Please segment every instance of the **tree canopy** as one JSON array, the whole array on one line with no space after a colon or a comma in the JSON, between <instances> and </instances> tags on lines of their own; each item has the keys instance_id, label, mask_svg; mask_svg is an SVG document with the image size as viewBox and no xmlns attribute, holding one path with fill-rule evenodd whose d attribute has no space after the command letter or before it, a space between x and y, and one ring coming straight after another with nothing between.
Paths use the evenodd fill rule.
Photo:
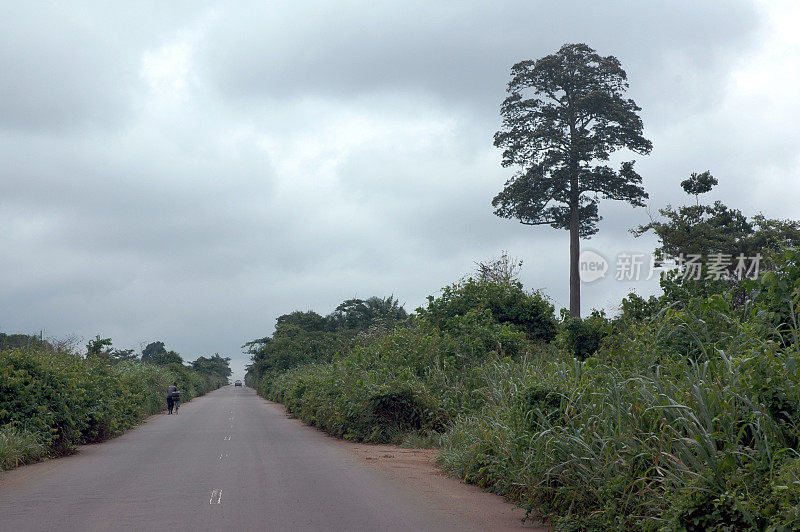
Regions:
<instances>
[{"instance_id":1,"label":"tree canopy","mask_svg":"<svg viewBox=\"0 0 800 532\"><path fill-rule=\"evenodd\" d=\"M183 365L183 359L180 354L172 350L157 354L152 357L151 362L157 365L163 365L176 364Z\"/></svg>"},{"instance_id":2,"label":"tree canopy","mask_svg":"<svg viewBox=\"0 0 800 532\"><path fill-rule=\"evenodd\" d=\"M392 296L384 298L374 296L364 300L354 298L347 300L340 304L328 318L334 329L366 329L373 325L392 325L406 320L409 316L397 299Z\"/></svg>"},{"instance_id":3,"label":"tree canopy","mask_svg":"<svg viewBox=\"0 0 800 532\"><path fill-rule=\"evenodd\" d=\"M681 182L681 186L687 193L695 196L697 205L699 203L699 194L706 193L710 191L718 183L717 179L713 177L709 170L701 173L692 173L689 178Z\"/></svg>"},{"instance_id":4,"label":"tree canopy","mask_svg":"<svg viewBox=\"0 0 800 532\"><path fill-rule=\"evenodd\" d=\"M654 252L661 259L695 255L706 258L712 255L724 255L734 259L740 255L750 258L759 254L765 256L774 251L800 246L800 221L769 219L759 213L748 219L740 210L728 207L719 201L710 204L700 204L696 196L710 191L719 182L707 171L702 173L692 173L689 179L682 181L681 186L687 193L695 196L696 204L675 208L670 205L659 210L662 219L656 219L631 231L636 237L653 230L661 242ZM733 259L729 268L734 268L737 264Z\"/></svg>"},{"instance_id":5,"label":"tree canopy","mask_svg":"<svg viewBox=\"0 0 800 532\"><path fill-rule=\"evenodd\" d=\"M513 65L507 89L508 95L502 105L503 128L495 134L494 145L503 148L503 167L516 166L519 170L492 201L496 216L514 218L527 225L545 225L570 231L570 311L573 316L580 315L580 289L578 272L579 238L594 235L598 229L598 202L602 198L626 201L635 206L642 206L647 195L632 161L623 161L617 171L604 163L614 151L624 148L643 155L649 153L653 145L642 135L643 125L637 113L641 110L632 99L625 98L624 94L628 86L626 74L617 58L599 55L586 44L565 44L558 52L535 61L527 60Z\"/></svg>"},{"instance_id":6,"label":"tree canopy","mask_svg":"<svg viewBox=\"0 0 800 532\"><path fill-rule=\"evenodd\" d=\"M222 385L227 384L232 371L229 366L230 361L230 357L223 357L216 353L210 357L199 356L196 360L192 362L192 368L198 373L208 378L208 380L216 385Z\"/></svg>"},{"instance_id":7,"label":"tree canopy","mask_svg":"<svg viewBox=\"0 0 800 532\"><path fill-rule=\"evenodd\" d=\"M159 355L166 353L164 342L160 341L156 341L148 344L142 351L142 355L141 356L142 362L146 362L150 363L154 362L154 358Z\"/></svg>"},{"instance_id":8,"label":"tree canopy","mask_svg":"<svg viewBox=\"0 0 800 532\"><path fill-rule=\"evenodd\" d=\"M128 349L112 348L113 342L111 338L103 338L99 335L96 335L96 338L89 341L86 346L88 358L97 358L105 361L110 364L116 364L123 361L132 361L139 360L133 349Z\"/></svg>"},{"instance_id":9,"label":"tree canopy","mask_svg":"<svg viewBox=\"0 0 800 532\"><path fill-rule=\"evenodd\" d=\"M157 341L148 344L142 351L141 360L145 363L150 363L158 365L178 364L183 365L183 359L180 354L172 350L167 351L163 341Z\"/></svg>"},{"instance_id":10,"label":"tree canopy","mask_svg":"<svg viewBox=\"0 0 800 532\"><path fill-rule=\"evenodd\" d=\"M111 358L111 350L112 342L111 338L102 339L98 334L95 339L89 341L86 346L87 350L87 357L93 357L109 359Z\"/></svg>"},{"instance_id":11,"label":"tree canopy","mask_svg":"<svg viewBox=\"0 0 800 532\"><path fill-rule=\"evenodd\" d=\"M440 329L447 330L455 317L467 315L471 311L482 312L498 323L513 325L526 334L529 339L540 341L551 341L556 333L557 324L554 314L554 307L540 292L525 292L521 282L512 278L499 280L481 278L475 279L470 277L443 288L440 297L428 296L427 307L417 309L418 316Z\"/></svg>"}]
</instances>

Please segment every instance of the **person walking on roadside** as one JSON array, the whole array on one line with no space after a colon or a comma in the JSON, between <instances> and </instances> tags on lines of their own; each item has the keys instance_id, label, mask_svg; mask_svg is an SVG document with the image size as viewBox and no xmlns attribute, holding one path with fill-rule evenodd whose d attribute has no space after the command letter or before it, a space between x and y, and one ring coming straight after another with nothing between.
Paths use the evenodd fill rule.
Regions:
<instances>
[{"instance_id":1,"label":"person walking on roadside","mask_svg":"<svg viewBox=\"0 0 800 532\"><path fill-rule=\"evenodd\" d=\"M174 406L174 394L177 390L177 383L173 382L167 389L167 397L166 395L167 400L168 414L172 414Z\"/></svg>"}]
</instances>

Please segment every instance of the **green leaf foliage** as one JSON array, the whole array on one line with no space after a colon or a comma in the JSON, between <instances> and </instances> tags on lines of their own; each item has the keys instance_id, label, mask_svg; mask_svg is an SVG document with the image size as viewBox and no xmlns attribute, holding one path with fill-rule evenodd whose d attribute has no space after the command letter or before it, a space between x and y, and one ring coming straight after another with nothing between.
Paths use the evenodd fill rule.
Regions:
<instances>
[{"instance_id":1,"label":"green leaf foliage","mask_svg":"<svg viewBox=\"0 0 800 532\"><path fill-rule=\"evenodd\" d=\"M535 61L522 61L512 66L507 98L502 105L503 129L495 135L495 146L503 148L503 165L521 168L492 202L498 216L517 219L526 224L547 224L559 229L570 229L571 211L579 211L579 228L581 236L589 236L597 232L599 197L622 200L641 206L647 195L641 185L641 178L634 170L632 161L624 162L617 171L604 164L614 151L624 148L643 154L649 153L653 146L642 134L643 126L635 102L623 95L628 87L626 74L617 58L599 55L586 44L565 44L559 51Z\"/></svg>"},{"instance_id":2,"label":"green leaf foliage","mask_svg":"<svg viewBox=\"0 0 800 532\"><path fill-rule=\"evenodd\" d=\"M685 205L676 209L670 205L658 211L663 219L657 219L632 231L637 237L652 230L658 237L661 245L656 249L656 255L662 258L696 255L705 258L715 254L727 255L731 262L727 271L733 272L737 265L737 256L753 257L759 254L765 257L774 252L788 248L800 246L800 221L769 219L759 213L749 219L739 210L730 208L718 200L709 206L698 203L694 205ZM693 173L690 178L681 183L687 193L696 195L710 190L718 182L708 171L701 174ZM765 261L762 267L769 267L769 261Z\"/></svg>"},{"instance_id":3,"label":"green leaf foliage","mask_svg":"<svg viewBox=\"0 0 800 532\"><path fill-rule=\"evenodd\" d=\"M556 336L557 326L553 305L539 292L526 292L519 281L512 280L492 281L469 278L443 288L440 297L428 296L428 306L417 310L418 315L432 325L446 330L454 323L453 318L466 315L470 311L485 312L488 317L499 323L515 326L527 335L530 340L539 341L550 341Z\"/></svg>"},{"instance_id":4,"label":"green leaf foliage","mask_svg":"<svg viewBox=\"0 0 800 532\"><path fill-rule=\"evenodd\" d=\"M571 353L579 360L583 360L593 355L600 349L603 339L610 335L612 330L612 325L603 312L594 310L589 317L582 319L578 317L565 316L559 332L559 337L566 352Z\"/></svg>"}]
</instances>

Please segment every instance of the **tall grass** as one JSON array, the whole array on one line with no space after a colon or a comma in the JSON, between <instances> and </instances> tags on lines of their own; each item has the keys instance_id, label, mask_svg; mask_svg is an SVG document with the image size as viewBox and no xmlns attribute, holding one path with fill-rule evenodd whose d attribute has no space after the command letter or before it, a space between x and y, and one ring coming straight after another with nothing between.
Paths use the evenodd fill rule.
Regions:
<instances>
[{"instance_id":1,"label":"tall grass","mask_svg":"<svg viewBox=\"0 0 800 532\"><path fill-rule=\"evenodd\" d=\"M776 409L775 395L788 394L797 402L797 389L787 377L794 367L793 356L780 353L741 354L730 358L720 351L717 358L702 362L683 362L639 372L623 372L604 364L580 363L568 364L546 363L528 358L515 362L493 362L486 367L485 408L460 418L442 437L441 463L448 471L479 485L510 496L533 513L552 517L561 529L613 528L635 530L668 528L706 530L725 525L735 529L758 529L777 524L791 528L800 526L797 505L800 501L800 486L796 470L786 482L790 464L798 465L796 413Z\"/></svg>"},{"instance_id":2,"label":"tall grass","mask_svg":"<svg viewBox=\"0 0 800 532\"><path fill-rule=\"evenodd\" d=\"M37 461L47 454L47 448L32 433L9 426L0 427L0 470L10 469L29 462Z\"/></svg>"}]
</instances>

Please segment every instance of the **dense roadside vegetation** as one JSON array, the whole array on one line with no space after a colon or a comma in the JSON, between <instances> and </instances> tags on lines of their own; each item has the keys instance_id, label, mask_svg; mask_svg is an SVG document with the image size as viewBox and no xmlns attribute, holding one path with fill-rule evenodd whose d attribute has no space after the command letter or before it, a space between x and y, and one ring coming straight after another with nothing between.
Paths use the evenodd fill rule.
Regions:
<instances>
[{"instance_id":1,"label":"dense roadside vegetation","mask_svg":"<svg viewBox=\"0 0 800 532\"><path fill-rule=\"evenodd\" d=\"M161 342L155 342L147 347L159 354L173 353L164 364L141 362L130 350L114 351L110 339L97 338L89 342L86 354L81 354L65 345L56 345L32 336L0 334L0 469L7 469L46 457L68 453L75 445L96 442L115 436L139 423L147 416L165 410L165 388L173 381L178 382L184 402L226 384L229 376L228 359L220 356L200 357L189 367L184 365L179 354L165 351Z\"/></svg>"},{"instance_id":2,"label":"dense roadside vegetation","mask_svg":"<svg viewBox=\"0 0 800 532\"><path fill-rule=\"evenodd\" d=\"M638 228L637 233L655 229L661 242L657 257L694 253L710 264L726 249L763 253L760 272L738 277L736 260L715 267L721 277L668 273L661 276L662 295L646 299L630 293L612 318L596 310L583 320L555 310L542 293L526 291L516 277L517 264L507 258L479 266L477 273L445 288L407 318L393 299L370 298L372 308L392 308L391 317L382 311L365 312L367 302L349 301L327 317L308 311L282 315L272 336L247 344L253 357L246 380L263 396L285 404L292 414L330 433L350 440L439 447L441 466L457 476L507 497L563 530L800 530L800 373L800 223L756 217L751 220L718 202L708 207L695 206L660 211L669 221ZM687 183L711 176L697 173ZM697 195L696 187L684 186L688 193Z\"/></svg>"},{"instance_id":3,"label":"dense roadside vegetation","mask_svg":"<svg viewBox=\"0 0 800 532\"><path fill-rule=\"evenodd\" d=\"M446 288L413 318L387 326L381 319L360 330L305 330L296 325L288 332L280 326L271 340L255 344L248 379L263 396L285 404L292 414L332 434L351 440L439 446L443 468L467 480L506 496L564 529L755 529L800 527L800 489L798 353L796 318L800 310L800 252L787 251L775 257L776 269L746 287L752 298L737 306L733 291L688 298L665 282L666 294L648 301L633 295L622 302L620 315L610 320L600 312L580 322L573 318L555 319L553 309L539 293L525 292L517 281L470 278Z\"/></svg>"}]
</instances>

